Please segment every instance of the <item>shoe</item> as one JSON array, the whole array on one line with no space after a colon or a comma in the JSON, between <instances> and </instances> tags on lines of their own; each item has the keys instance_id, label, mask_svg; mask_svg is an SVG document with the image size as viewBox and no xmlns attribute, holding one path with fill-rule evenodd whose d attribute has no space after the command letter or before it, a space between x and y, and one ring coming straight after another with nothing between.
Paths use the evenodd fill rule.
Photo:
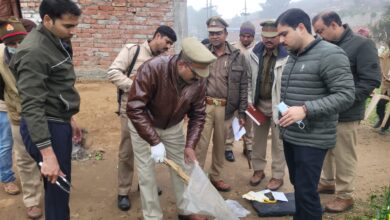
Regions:
<instances>
[{"instance_id":1,"label":"shoe","mask_svg":"<svg viewBox=\"0 0 390 220\"><path fill-rule=\"evenodd\" d=\"M225 151L225 157L227 161L234 162L235 161L235 157L234 156L233 151Z\"/></svg>"},{"instance_id":2,"label":"shoe","mask_svg":"<svg viewBox=\"0 0 390 220\"><path fill-rule=\"evenodd\" d=\"M20 193L20 189L19 188L16 184L15 182L9 182L7 183L3 183L3 186L6 193L10 195L16 195Z\"/></svg>"},{"instance_id":3,"label":"shoe","mask_svg":"<svg viewBox=\"0 0 390 220\"><path fill-rule=\"evenodd\" d=\"M123 211L127 211L131 208L131 204L129 200L129 198L126 194L126 196L118 195L118 208Z\"/></svg>"},{"instance_id":4,"label":"shoe","mask_svg":"<svg viewBox=\"0 0 390 220\"><path fill-rule=\"evenodd\" d=\"M284 183L282 179L271 178L271 179L267 185L268 186L266 186L269 190L274 191L278 190L283 184Z\"/></svg>"},{"instance_id":5,"label":"shoe","mask_svg":"<svg viewBox=\"0 0 390 220\"><path fill-rule=\"evenodd\" d=\"M264 174L263 170L256 170L258 171L254 171L253 175L250 179L250 185L252 186L256 186L265 178L265 174Z\"/></svg>"},{"instance_id":6,"label":"shoe","mask_svg":"<svg viewBox=\"0 0 390 220\"><path fill-rule=\"evenodd\" d=\"M337 213L346 211L352 208L354 203L353 199L352 198L348 199L345 199L337 198L325 204L325 211L328 212L333 213Z\"/></svg>"},{"instance_id":7,"label":"shoe","mask_svg":"<svg viewBox=\"0 0 390 220\"><path fill-rule=\"evenodd\" d=\"M33 219L37 219L41 217L42 215L42 210L37 206L31 206L33 207L28 207L27 210L27 214L29 218Z\"/></svg>"},{"instance_id":8,"label":"shoe","mask_svg":"<svg viewBox=\"0 0 390 220\"><path fill-rule=\"evenodd\" d=\"M202 215L194 214L190 215L178 215L178 219L181 220L207 220L207 217Z\"/></svg>"},{"instance_id":9,"label":"shoe","mask_svg":"<svg viewBox=\"0 0 390 220\"><path fill-rule=\"evenodd\" d=\"M386 135L387 133L386 134L386 129L382 128L377 132L381 135Z\"/></svg>"},{"instance_id":10,"label":"shoe","mask_svg":"<svg viewBox=\"0 0 390 220\"><path fill-rule=\"evenodd\" d=\"M321 194L334 194L335 192L335 185L326 185L319 183L318 185L317 192Z\"/></svg>"},{"instance_id":11,"label":"shoe","mask_svg":"<svg viewBox=\"0 0 390 220\"><path fill-rule=\"evenodd\" d=\"M216 181L210 180L213 186L219 191L227 192L231 190L231 186L223 181L224 180L220 180Z\"/></svg>"}]
</instances>

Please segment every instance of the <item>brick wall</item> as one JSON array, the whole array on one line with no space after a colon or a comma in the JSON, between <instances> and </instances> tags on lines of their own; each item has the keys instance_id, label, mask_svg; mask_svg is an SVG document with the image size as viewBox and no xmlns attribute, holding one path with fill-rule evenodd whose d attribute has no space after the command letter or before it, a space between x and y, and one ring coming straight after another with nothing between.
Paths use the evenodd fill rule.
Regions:
<instances>
[{"instance_id":1,"label":"brick wall","mask_svg":"<svg viewBox=\"0 0 390 220\"><path fill-rule=\"evenodd\" d=\"M156 28L162 24L168 25L174 28L174 14L175 10L174 3L176 1L186 4L186 0L79 0L75 1L80 5L83 12L76 33L72 40L74 51L74 62L78 75L104 75L106 69L112 62L122 47L126 43L140 43L152 36ZM41 0L20 0L24 18L30 18L37 22L41 19L38 14L38 8Z\"/></svg>"}]
</instances>

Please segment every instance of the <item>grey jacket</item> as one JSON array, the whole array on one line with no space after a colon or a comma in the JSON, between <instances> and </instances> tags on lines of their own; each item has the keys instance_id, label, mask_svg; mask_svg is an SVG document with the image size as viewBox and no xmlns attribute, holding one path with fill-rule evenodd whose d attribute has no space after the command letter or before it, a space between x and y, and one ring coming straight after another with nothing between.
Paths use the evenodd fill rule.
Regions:
<instances>
[{"instance_id":1,"label":"grey jacket","mask_svg":"<svg viewBox=\"0 0 390 220\"><path fill-rule=\"evenodd\" d=\"M316 39L299 54L290 54L288 61L283 72L281 84L281 101L283 101L289 106L300 106L305 105L307 109L307 115L304 120L305 128L301 130L295 123L285 128L281 128L281 137L283 140L296 145L325 149L334 147L336 142L336 128L338 121L338 113L347 109L351 106L355 98L354 91L354 84L348 59L344 51L340 48L334 45L319 39Z\"/></svg>"},{"instance_id":2,"label":"grey jacket","mask_svg":"<svg viewBox=\"0 0 390 220\"><path fill-rule=\"evenodd\" d=\"M345 30L340 39L336 42L331 42L342 48L346 53L350 62L350 66L353 76L355 84L355 103L347 110L339 114L339 122L344 122L361 120L364 118L365 108L365 101L374 89L379 87L381 83L381 77L380 68L377 49L373 41L371 40L356 34L350 29L348 25L344 25Z\"/></svg>"},{"instance_id":3,"label":"grey jacket","mask_svg":"<svg viewBox=\"0 0 390 220\"><path fill-rule=\"evenodd\" d=\"M226 43L231 53L229 56L227 65L228 71L228 89L227 104L225 110L225 120L229 119L233 117L235 111L238 110L239 117L244 118L246 117L245 110L246 112L247 106L248 86L247 63L244 55L240 51L240 50L236 48L227 42ZM211 50L212 45L208 43L207 47Z\"/></svg>"}]
</instances>

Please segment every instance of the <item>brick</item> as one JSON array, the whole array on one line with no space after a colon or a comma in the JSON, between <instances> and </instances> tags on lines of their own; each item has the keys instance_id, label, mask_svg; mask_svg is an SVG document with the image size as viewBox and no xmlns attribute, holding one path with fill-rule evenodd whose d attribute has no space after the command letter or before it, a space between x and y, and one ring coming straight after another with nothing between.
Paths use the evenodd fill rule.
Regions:
<instances>
[{"instance_id":1,"label":"brick","mask_svg":"<svg viewBox=\"0 0 390 220\"><path fill-rule=\"evenodd\" d=\"M145 7L145 3L139 3L135 2L133 3L129 3L128 6L133 7Z\"/></svg>"},{"instance_id":2,"label":"brick","mask_svg":"<svg viewBox=\"0 0 390 220\"><path fill-rule=\"evenodd\" d=\"M84 15L96 15L98 10L85 10L81 13Z\"/></svg>"},{"instance_id":3,"label":"brick","mask_svg":"<svg viewBox=\"0 0 390 220\"><path fill-rule=\"evenodd\" d=\"M98 7L99 10L104 11L110 11L114 10L114 7L107 5L102 5Z\"/></svg>"},{"instance_id":4,"label":"brick","mask_svg":"<svg viewBox=\"0 0 390 220\"><path fill-rule=\"evenodd\" d=\"M96 52L95 55L99 57L108 57L109 55L109 53L107 52Z\"/></svg>"},{"instance_id":5,"label":"brick","mask_svg":"<svg viewBox=\"0 0 390 220\"><path fill-rule=\"evenodd\" d=\"M154 3L147 3L146 2L145 7L154 8L160 7L160 4Z\"/></svg>"},{"instance_id":6,"label":"brick","mask_svg":"<svg viewBox=\"0 0 390 220\"><path fill-rule=\"evenodd\" d=\"M127 8L125 7L116 7L115 6L114 11L121 11L119 12L127 11Z\"/></svg>"},{"instance_id":7,"label":"brick","mask_svg":"<svg viewBox=\"0 0 390 220\"><path fill-rule=\"evenodd\" d=\"M113 1L112 6L117 7L124 7L128 4L125 2L120 2L116 3L114 2Z\"/></svg>"}]
</instances>

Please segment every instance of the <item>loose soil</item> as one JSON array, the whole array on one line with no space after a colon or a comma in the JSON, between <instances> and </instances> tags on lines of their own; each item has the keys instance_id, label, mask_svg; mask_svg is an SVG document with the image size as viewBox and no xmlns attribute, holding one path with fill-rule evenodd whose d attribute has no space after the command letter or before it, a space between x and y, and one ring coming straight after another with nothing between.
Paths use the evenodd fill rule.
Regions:
<instances>
[{"instance_id":1,"label":"loose soil","mask_svg":"<svg viewBox=\"0 0 390 220\"><path fill-rule=\"evenodd\" d=\"M116 207L117 191L117 160L119 137L119 119L115 112L117 107L116 102L116 88L108 82L84 81L79 81L76 86L81 96L81 110L77 116L77 120L80 126L89 130L89 136L93 141L89 151L100 150L105 152L102 160L91 159L84 161L74 161L72 168L72 182L74 186L70 199L71 219L90 220L106 219L110 220L131 219L129 220L143 219L140 198L135 178L132 191L130 194L132 207L128 212L121 211ZM323 219L344 219L351 215L358 216L368 207L366 202L373 192L390 183L390 135L383 136L378 134L368 125L363 122L358 131L358 155L359 159L356 180L355 196L357 201L354 209L347 213L337 215L325 214ZM266 177L258 187L251 187L248 182L253 171L249 169L245 158L242 154L242 142L236 142L234 148L236 159L235 163L225 162L224 179L233 186L231 192L220 194L226 199L236 200L252 213L244 219L248 220L259 219L250 204L240 196L249 191L263 189L270 178L270 163L266 169ZM160 197L160 201L164 214L164 219L177 219L175 201L167 167L160 165L156 166L158 182L164 192ZM27 219L25 208L22 201L22 195L10 196L0 189L0 220ZM284 192L291 192L292 188L288 178L287 167L286 169L285 184L280 190ZM321 195L321 201L324 203L332 198L332 195ZM267 218L270 219L291 219L291 217L283 217L281 218ZM210 154L207 160L206 167L210 165ZM270 155L267 160L271 161Z\"/></svg>"}]
</instances>

